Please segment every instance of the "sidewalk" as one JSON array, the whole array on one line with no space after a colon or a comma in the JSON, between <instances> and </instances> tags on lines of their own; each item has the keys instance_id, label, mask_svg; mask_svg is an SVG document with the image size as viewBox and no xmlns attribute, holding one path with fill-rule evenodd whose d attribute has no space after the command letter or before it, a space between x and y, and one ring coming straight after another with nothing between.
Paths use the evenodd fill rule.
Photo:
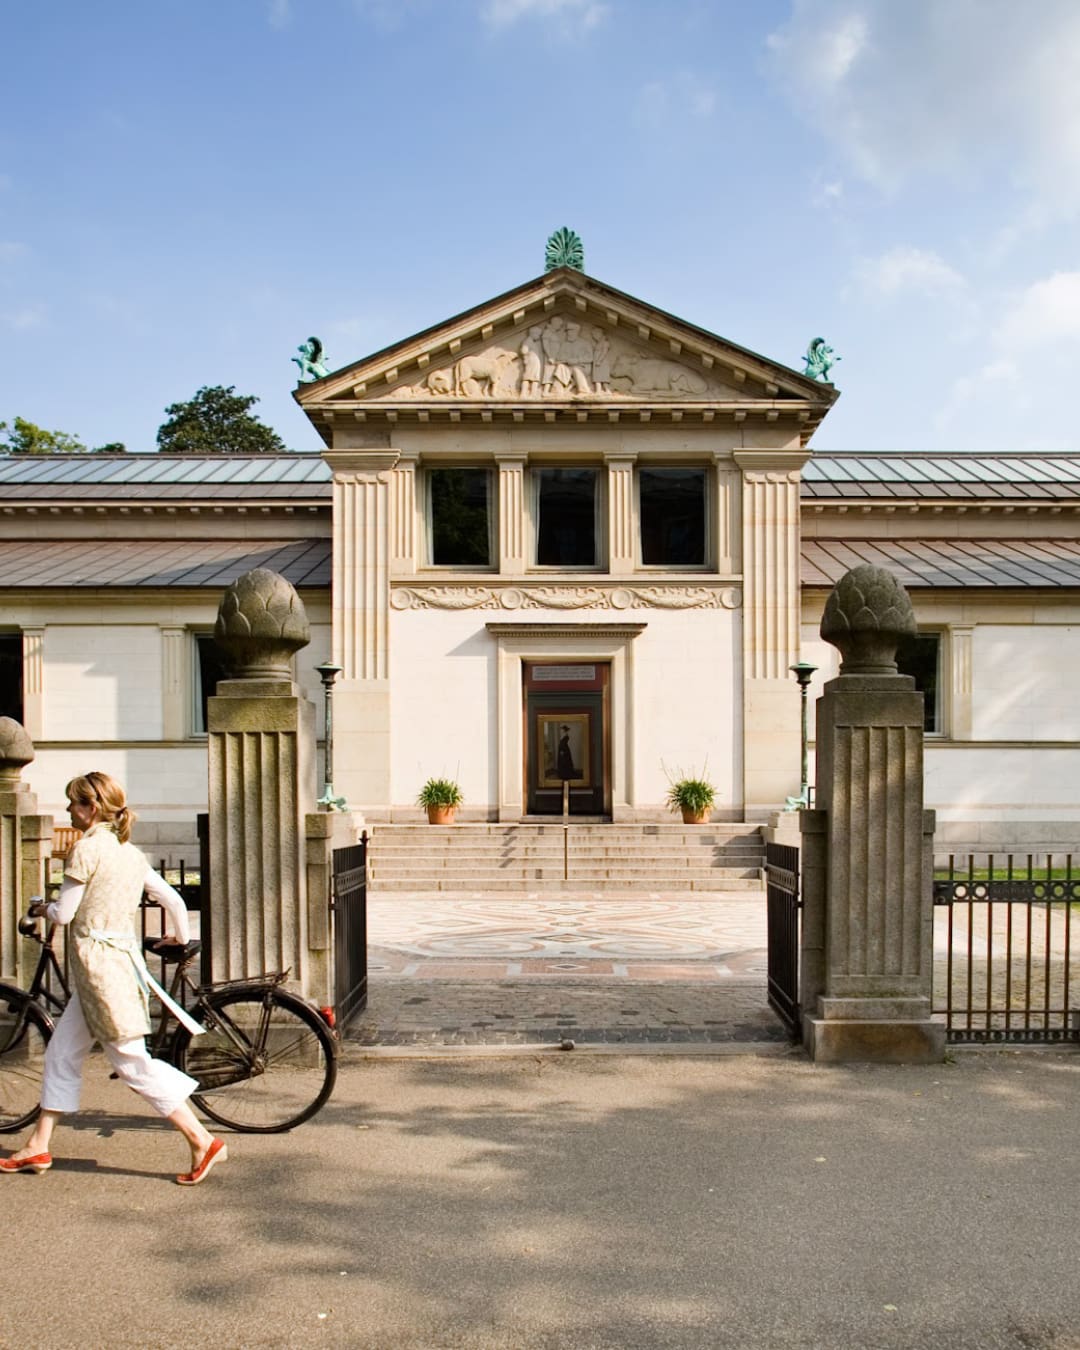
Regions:
<instances>
[{"instance_id":1,"label":"sidewalk","mask_svg":"<svg viewBox=\"0 0 1080 1350\"><path fill-rule=\"evenodd\" d=\"M6 1234L0 1346L21 1350L203 1350L726 1350L1079 1350L1080 1290L1075 1268L1080 1239L1080 1157L1075 1146L1080 1056L1065 1053L965 1054L946 1067L816 1069L798 1057L582 1057L549 1051L499 1059L345 1061L334 1098L315 1120L286 1136L229 1136L230 1160L194 1191L173 1185L183 1147L92 1059L84 1114L56 1134L56 1165L46 1176L0 1177Z\"/></svg>"},{"instance_id":2,"label":"sidewalk","mask_svg":"<svg viewBox=\"0 0 1080 1350\"><path fill-rule=\"evenodd\" d=\"M542 1044L687 1046L741 1042L785 1043L786 1032L766 1002L765 904L762 895L710 896L671 892L646 895L551 894L373 895L369 901L369 996L367 1008L349 1025L349 1044L383 1049Z\"/></svg>"}]
</instances>

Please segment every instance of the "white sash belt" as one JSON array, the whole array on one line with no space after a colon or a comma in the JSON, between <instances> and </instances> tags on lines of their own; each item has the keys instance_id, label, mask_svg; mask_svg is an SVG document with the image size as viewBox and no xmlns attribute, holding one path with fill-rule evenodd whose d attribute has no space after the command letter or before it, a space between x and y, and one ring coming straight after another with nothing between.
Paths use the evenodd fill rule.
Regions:
<instances>
[{"instance_id":1,"label":"white sash belt","mask_svg":"<svg viewBox=\"0 0 1080 1350\"><path fill-rule=\"evenodd\" d=\"M206 1029L192 1018L166 991L150 973L138 941L133 935L96 929L89 929L90 938L129 956L141 989L148 995L152 992L160 1001L192 1035L203 1035Z\"/></svg>"}]
</instances>

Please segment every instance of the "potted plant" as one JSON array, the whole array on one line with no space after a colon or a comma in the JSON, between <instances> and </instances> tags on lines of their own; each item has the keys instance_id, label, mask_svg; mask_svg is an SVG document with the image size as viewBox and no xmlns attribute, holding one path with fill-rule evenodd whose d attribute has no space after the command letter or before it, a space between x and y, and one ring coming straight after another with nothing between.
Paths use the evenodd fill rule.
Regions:
<instances>
[{"instance_id":1,"label":"potted plant","mask_svg":"<svg viewBox=\"0 0 1080 1350\"><path fill-rule=\"evenodd\" d=\"M703 778L682 777L671 783L666 803L672 811L681 810L683 822L687 824L702 824L708 821L715 797L715 787Z\"/></svg>"},{"instance_id":2,"label":"potted plant","mask_svg":"<svg viewBox=\"0 0 1080 1350\"><path fill-rule=\"evenodd\" d=\"M442 778L429 778L418 793L417 803L427 809L429 824L448 824L453 823L457 807L462 804L463 798L461 791L456 782Z\"/></svg>"}]
</instances>

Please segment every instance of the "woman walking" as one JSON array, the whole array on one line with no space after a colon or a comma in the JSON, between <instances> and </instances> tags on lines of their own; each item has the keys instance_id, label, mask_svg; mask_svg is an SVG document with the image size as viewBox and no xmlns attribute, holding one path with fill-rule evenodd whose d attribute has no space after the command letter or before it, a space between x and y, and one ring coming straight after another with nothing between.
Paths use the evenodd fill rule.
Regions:
<instances>
[{"instance_id":1,"label":"woman walking","mask_svg":"<svg viewBox=\"0 0 1080 1350\"><path fill-rule=\"evenodd\" d=\"M151 1031L146 967L135 930L135 919L144 891L166 909L169 931L161 943L185 943L190 939L186 906L177 892L149 867L143 854L129 840L135 819L119 783L103 772L92 772L72 780L66 787L71 824L84 833L69 853L58 900L31 906L30 914L70 926L68 947L73 978L73 992L46 1050L40 1116L26 1143L9 1158L0 1160L0 1172L45 1172L52 1166L51 1137L59 1117L78 1110L85 1059L95 1042L100 1042L116 1075L183 1134L191 1149L191 1170L175 1178L182 1185L200 1184L216 1163L227 1160L227 1148L201 1125L186 1101L198 1082L171 1065L150 1057L143 1038ZM184 1015L192 1030L203 1030Z\"/></svg>"}]
</instances>

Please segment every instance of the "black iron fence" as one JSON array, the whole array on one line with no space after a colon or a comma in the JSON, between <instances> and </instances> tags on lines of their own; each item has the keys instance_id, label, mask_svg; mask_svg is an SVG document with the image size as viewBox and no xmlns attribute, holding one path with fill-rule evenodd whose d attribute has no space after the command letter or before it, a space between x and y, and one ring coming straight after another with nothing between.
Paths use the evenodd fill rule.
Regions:
<instances>
[{"instance_id":1,"label":"black iron fence","mask_svg":"<svg viewBox=\"0 0 1080 1350\"><path fill-rule=\"evenodd\" d=\"M799 996L799 975L801 904L799 882L799 851L798 847L768 842L766 846L767 924L767 959L768 1001L786 1026L795 1041L801 1040L801 1012Z\"/></svg>"},{"instance_id":2,"label":"black iron fence","mask_svg":"<svg viewBox=\"0 0 1080 1350\"><path fill-rule=\"evenodd\" d=\"M944 858L936 864L933 888L935 920L934 943L934 1013L945 1020L948 1040L955 1043L1080 1043L1080 1012L1074 975L1074 925L1080 914L1080 879L1071 855L986 855Z\"/></svg>"},{"instance_id":3,"label":"black iron fence","mask_svg":"<svg viewBox=\"0 0 1080 1350\"><path fill-rule=\"evenodd\" d=\"M331 907L333 922L335 970L335 1014L339 1029L343 1029L351 1018L366 1006L368 977L367 946L367 835L364 831L358 844L334 850L332 860L332 894Z\"/></svg>"}]
</instances>

